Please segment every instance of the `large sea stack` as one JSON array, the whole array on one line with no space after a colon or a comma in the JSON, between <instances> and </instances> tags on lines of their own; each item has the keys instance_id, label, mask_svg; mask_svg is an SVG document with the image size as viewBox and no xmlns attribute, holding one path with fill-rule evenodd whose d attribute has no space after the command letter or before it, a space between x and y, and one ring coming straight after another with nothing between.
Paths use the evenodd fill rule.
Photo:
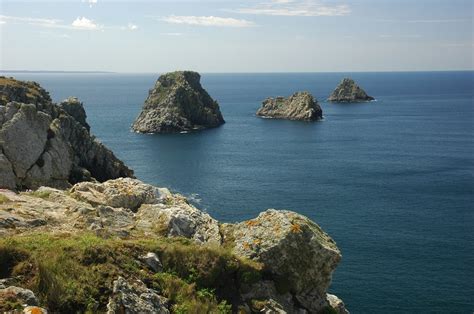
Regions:
<instances>
[{"instance_id":1,"label":"large sea stack","mask_svg":"<svg viewBox=\"0 0 474 314\"><path fill-rule=\"evenodd\" d=\"M219 106L202 87L200 83L200 76L197 72L187 71L177 71L164 74L160 76L152 90L150 90L149 95L140 114L131 127L135 132L144 133L172 133L217 127L225 122L220 111Z\"/></svg>"},{"instance_id":2,"label":"large sea stack","mask_svg":"<svg viewBox=\"0 0 474 314\"><path fill-rule=\"evenodd\" d=\"M291 120L312 121L322 119L322 110L318 103L309 92L297 92L287 98L282 97L268 98L263 101L262 106L256 113L259 116L268 118L285 119Z\"/></svg>"},{"instance_id":3,"label":"large sea stack","mask_svg":"<svg viewBox=\"0 0 474 314\"><path fill-rule=\"evenodd\" d=\"M19 189L32 189L43 185L55 187L65 188L77 182L93 180L104 181L121 177L133 177L133 171L128 168L108 149L90 134L83 105L77 98L69 98L57 105L52 102L50 96L38 83L18 81L12 78L0 77L0 188Z\"/></svg>"},{"instance_id":4,"label":"large sea stack","mask_svg":"<svg viewBox=\"0 0 474 314\"><path fill-rule=\"evenodd\" d=\"M336 88L333 92L328 99L328 101L333 102L362 102L371 101L375 99L370 96L361 88L355 83L353 79L348 78L344 78Z\"/></svg>"}]
</instances>

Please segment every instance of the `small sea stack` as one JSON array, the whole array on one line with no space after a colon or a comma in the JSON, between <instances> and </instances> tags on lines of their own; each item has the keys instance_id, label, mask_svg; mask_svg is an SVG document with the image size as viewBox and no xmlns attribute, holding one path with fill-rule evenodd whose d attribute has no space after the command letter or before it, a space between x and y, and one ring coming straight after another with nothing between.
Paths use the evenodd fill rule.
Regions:
<instances>
[{"instance_id":1,"label":"small sea stack","mask_svg":"<svg viewBox=\"0 0 474 314\"><path fill-rule=\"evenodd\" d=\"M265 99L262 103L262 107L256 112L257 116L268 118L282 119L306 121L314 121L322 119L322 110L317 101L309 92L297 92L287 98L282 97L270 98Z\"/></svg>"},{"instance_id":2,"label":"small sea stack","mask_svg":"<svg viewBox=\"0 0 474 314\"><path fill-rule=\"evenodd\" d=\"M131 127L135 132L144 133L177 133L216 127L225 123L218 104L215 100L213 100L200 83L200 77L199 73L190 71L177 71L161 75L157 81L153 89L151 89L141 112Z\"/></svg>"},{"instance_id":3,"label":"small sea stack","mask_svg":"<svg viewBox=\"0 0 474 314\"><path fill-rule=\"evenodd\" d=\"M333 92L328 99L329 102L344 102L348 103L355 102L365 102L374 100L374 98L370 96L361 88L357 85L353 79L348 78L344 78L339 84Z\"/></svg>"}]
</instances>

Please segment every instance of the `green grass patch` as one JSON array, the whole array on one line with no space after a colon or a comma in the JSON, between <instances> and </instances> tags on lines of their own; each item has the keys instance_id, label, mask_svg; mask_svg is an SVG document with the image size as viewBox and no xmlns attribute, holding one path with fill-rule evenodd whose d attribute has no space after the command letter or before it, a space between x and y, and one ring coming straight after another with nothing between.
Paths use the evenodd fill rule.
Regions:
<instances>
[{"instance_id":1,"label":"green grass patch","mask_svg":"<svg viewBox=\"0 0 474 314\"><path fill-rule=\"evenodd\" d=\"M6 196L2 194L0 194L0 205L5 203L10 202L10 199Z\"/></svg>"},{"instance_id":2,"label":"green grass patch","mask_svg":"<svg viewBox=\"0 0 474 314\"><path fill-rule=\"evenodd\" d=\"M33 290L40 299L41 305L53 312L85 312L94 309L100 312L105 310L114 280L120 276L130 279L138 279L171 300L172 309L176 313L228 313L237 308L240 291L250 284L260 279L261 265L251 261L237 258L227 249L200 246L187 239L152 238L123 240L114 238L101 238L88 233L78 235L62 234L35 234L0 239L0 278L14 277L19 278L16 285ZM155 252L160 258L165 269L163 273L155 274L139 262L139 257L147 252Z\"/></svg>"},{"instance_id":3,"label":"green grass patch","mask_svg":"<svg viewBox=\"0 0 474 314\"><path fill-rule=\"evenodd\" d=\"M35 191L31 192L27 192L27 195L44 199L48 199L50 197L51 193L51 191Z\"/></svg>"}]
</instances>

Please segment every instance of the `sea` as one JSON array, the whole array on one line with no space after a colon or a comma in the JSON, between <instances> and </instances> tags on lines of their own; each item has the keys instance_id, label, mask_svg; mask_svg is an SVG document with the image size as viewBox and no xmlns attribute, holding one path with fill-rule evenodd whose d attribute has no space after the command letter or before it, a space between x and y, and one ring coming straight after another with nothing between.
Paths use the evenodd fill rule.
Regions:
<instances>
[{"instance_id":1,"label":"sea","mask_svg":"<svg viewBox=\"0 0 474 314\"><path fill-rule=\"evenodd\" d=\"M150 184L169 188L186 196L198 207L222 222L234 222L252 218L268 208L287 209L307 216L318 223L337 243L344 257L334 273L330 292L343 299L351 313L474 313L474 71L456 72L324 73L252 73L202 74L201 84L219 104L226 123L220 127L195 133L158 135L136 134L130 128L159 74L79 73L3 73L20 79L38 81L50 94L55 102L76 95L84 104L92 132L134 171L138 178ZM297 91L310 91L323 109L324 120L312 123L258 118L255 113L265 98L272 96L288 96ZM344 76L354 78L377 101L355 104L334 104L325 101Z\"/></svg>"}]
</instances>

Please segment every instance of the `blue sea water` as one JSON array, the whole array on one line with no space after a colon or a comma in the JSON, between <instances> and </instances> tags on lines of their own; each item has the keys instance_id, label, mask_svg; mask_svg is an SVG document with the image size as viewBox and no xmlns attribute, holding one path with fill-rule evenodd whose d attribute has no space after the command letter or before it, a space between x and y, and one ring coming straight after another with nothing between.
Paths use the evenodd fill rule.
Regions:
<instances>
[{"instance_id":1,"label":"blue sea water","mask_svg":"<svg viewBox=\"0 0 474 314\"><path fill-rule=\"evenodd\" d=\"M218 128L197 133L168 135L143 135L130 132L130 125L138 114L150 88L154 85L157 74L11 74L17 78L37 81L51 93L53 100L58 101L72 95L77 96L84 102L92 132L134 170L138 178L153 185L164 186L193 198L197 205L219 220L231 222L251 218L267 208L291 209L307 216L319 223L337 242L344 258L334 274L331 291L343 299L351 313L473 313L474 306L474 72L414 72L408 73L214 74L202 74L202 84L218 102L227 123ZM298 90L309 90L321 103L325 121L310 123L256 118L255 113L264 97L280 95L287 96ZM353 78L378 101L358 104L331 104L324 101L340 80L347 75Z\"/></svg>"}]
</instances>

